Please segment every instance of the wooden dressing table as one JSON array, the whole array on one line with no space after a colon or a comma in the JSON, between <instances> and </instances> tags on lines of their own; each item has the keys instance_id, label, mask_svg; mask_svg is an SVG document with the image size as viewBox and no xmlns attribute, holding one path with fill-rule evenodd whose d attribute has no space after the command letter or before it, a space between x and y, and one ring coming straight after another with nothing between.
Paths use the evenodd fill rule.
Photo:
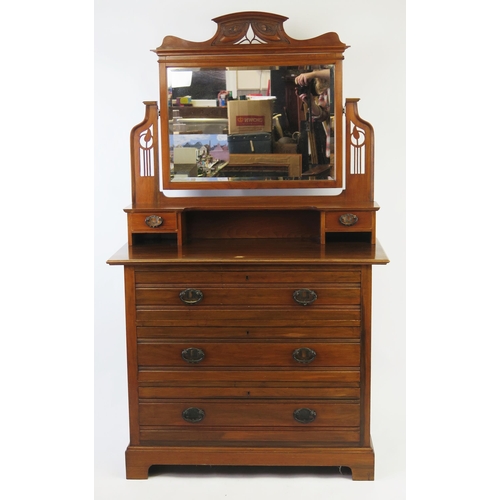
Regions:
<instances>
[{"instance_id":1,"label":"wooden dressing table","mask_svg":"<svg viewBox=\"0 0 500 500\"><path fill-rule=\"evenodd\" d=\"M191 42L168 35L156 50L160 71L160 103L146 102L145 118L131 132L132 204L125 209L128 221L128 242L107 263L124 266L129 394L130 443L126 451L127 479L147 479L150 465L347 466L354 480L374 480L374 455L370 434L371 267L389 262L376 237L376 214L379 208L373 197L374 156L372 126L357 115L357 99L342 100L342 59L346 47L335 32L306 40L293 40L283 29L284 16L259 12L242 12L216 18L217 33L207 42ZM231 133L225 107L207 107L207 114L193 106L177 106L171 93L174 71L201 72L212 67L225 69L236 102L249 89L237 87L245 72L269 75L269 95L255 101L272 101L272 153L261 156L250 151L240 163L253 167L252 177L223 177L213 182L200 156L199 144L194 148L199 159L182 174L173 161L173 142L195 136L210 148ZM274 153L281 138L291 144L302 132L285 128L296 119L277 121L300 104L293 85L294 76L315 66L330 68L329 163L317 166L297 145L287 153ZM296 165L270 177L258 166ZM173 132L174 118L184 122L182 133ZM303 175L316 167L327 176ZM221 131L212 131L221 119Z\"/></svg>"}]
</instances>

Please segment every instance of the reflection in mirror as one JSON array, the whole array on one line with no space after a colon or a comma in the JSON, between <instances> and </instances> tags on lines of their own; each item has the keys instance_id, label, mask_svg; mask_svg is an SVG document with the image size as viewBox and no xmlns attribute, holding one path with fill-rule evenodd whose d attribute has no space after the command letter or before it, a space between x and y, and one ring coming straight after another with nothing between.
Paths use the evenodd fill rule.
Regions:
<instances>
[{"instance_id":1,"label":"reflection in mirror","mask_svg":"<svg viewBox=\"0 0 500 500\"><path fill-rule=\"evenodd\" d=\"M334 64L318 67L291 66L248 68L167 68L169 118L170 176L172 182L295 180L331 179L331 173L334 163Z\"/></svg>"}]
</instances>

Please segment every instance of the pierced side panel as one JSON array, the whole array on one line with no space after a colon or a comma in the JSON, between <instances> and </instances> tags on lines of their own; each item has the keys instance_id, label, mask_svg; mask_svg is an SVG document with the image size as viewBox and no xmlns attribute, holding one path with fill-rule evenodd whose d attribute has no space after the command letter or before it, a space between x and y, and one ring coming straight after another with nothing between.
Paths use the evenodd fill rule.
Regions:
<instances>
[{"instance_id":1,"label":"pierced side panel","mask_svg":"<svg viewBox=\"0 0 500 500\"><path fill-rule=\"evenodd\" d=\"M346 132L345 149L346 171L346 188L344 192L345 197L350 200L363 201L374 201L374 132L371 124L360 118L358 114L357 103L359 99L350 98L346 100L345 117L345 128Z\"/></svg>"},{"instance_id":2,"label":"pierced side panel","mask_svg":"<svg viewBox=\"0 0 500 500\"><path fill-rule=\"evenodd\" d=\"M159 190L159 155L158 146L159 142L158 131L158 107L157 102L145 102L146 108L144 120L132 129L130 138L131 142L132 194L132 203L155 203Z\"/></svg>"}]
</instances>

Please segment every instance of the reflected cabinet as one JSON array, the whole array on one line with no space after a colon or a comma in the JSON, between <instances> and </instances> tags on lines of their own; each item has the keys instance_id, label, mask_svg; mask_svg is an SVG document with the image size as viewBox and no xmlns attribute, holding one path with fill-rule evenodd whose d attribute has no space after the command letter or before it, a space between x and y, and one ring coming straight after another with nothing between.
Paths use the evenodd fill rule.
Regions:
<instances>
[{"instance_id":1,"label":"reflected cabinet","mask_svg":"<svg viewBox=\"0 0 500 500\"><path fill-rule=\"evenodd\" d=\"M214 37L202 43L167 35L155 51L159 66L159 101L145 101L145 118L130 131L132 204L125 208L128 229L127 242L107 263L124 267L130 442L125 454L127 479L146 479L151 465L325 466L350 468L354 480L374 480L374 454L370 432L370 398L372 267L389 263L376 235L376 217L379 207L374 200L374 139L372 126L358 116L358 98L342 98L342 64L347 47L333 31L303 41L289 36L282 25L288 18L267 12L238 12L213 19L216 25Z\"/></svg>"}]
</instances>

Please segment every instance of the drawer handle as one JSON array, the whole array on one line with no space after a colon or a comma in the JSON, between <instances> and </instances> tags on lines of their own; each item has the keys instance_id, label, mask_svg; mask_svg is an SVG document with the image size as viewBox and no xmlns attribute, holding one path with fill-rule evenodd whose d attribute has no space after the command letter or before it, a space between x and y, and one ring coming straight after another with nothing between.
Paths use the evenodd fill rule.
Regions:
<instances>
[{"instance_id":1,"label":"drawer handle","mask_svg":"<svg viewBox=\"0 0 500 500\"><path fill-rule=\"evenodd\" d=\"M297 422L301 423L306 424L313 422L315 419L317 414L314 410L307 408L299 408L301 409L296 409L293 413L294 418Z\"/></svg>"},{"instance_id":2,"label":"drawer handle","mask_svg":"<svg viewBox=\"0 0 500 500\"><path fill-rule=\"evenodd\" d=\"M203 298L203 294L201 290L189 288L179 293L179 296L182 302L183 302L188 305L193 305L199 303Z\"/></svg>"},{"instance_id":3,"label":"drawer handle","mask_svg":"<svg viewBox=\"0 0 500 500\"><path fill-rule=\"evenodd\" d=\"M202 361L204 359L205 355L204 351L202 349L191 347L192 348L187 348L183 350L182 349L181 355L183 360L189 363L198 363Z\"/></svg>"},{"instance_id":4,"label":"drawer handle","mask_svg":"<svg viewBox=\"0 0 500 500\"><path fill-rule=\"evenodd\" d=\"M184 420L190 423L197 423L203 420L205 413L202 409L194 407L191 407L186 409L182 412L182 416Z\"/></svg>"},{"instance_id":5,"label":"drawer handle","mask_svg":"<svg viewBox=\"0 0 500 500\"><path fill-rule=\"evenodd\" d=\"M305 306L305 305L309 305L313 303L317 298L317 294L313 290L305 289L298 289L300 290L296 290L293 294L293 299L298 303Z\"/></svg>"},{"instance_id":6,"label":"drawer handle","mask_svg":"<svg viewBox=\"0 0 500 500\"><path fill-rule=\"evenodd\" d=\"M351 226L355 225L358 221L358 217L355 214L347 213L345 214L344 214L339 217L339 221L342 225L347 226Z\"/></svg>"},{"instance_id":7,"label":"drawer handle","mask_svg":"<svg viewBox=\"0 0 500 500\"><path fill-rule=\"evenodd\" d=\"M297 349L293 351L293 355L292 355L294 360L300 363L304 363L305 364L310 363L314 360L316 356L316 352L314 350L307 347L303 347Z\"/></svg>"},{"instance_id":8,"label":"drawer handle","mask_svg":"<svg viewBox=\"0 0 500 500\"><path fill-rule=\"evenodd\" d=\"M145 218L145 224L151 228L155 228L160 227L163 223L163 219L161 216L155 215L151 215Z\"/></svg>"}]
</instances>

